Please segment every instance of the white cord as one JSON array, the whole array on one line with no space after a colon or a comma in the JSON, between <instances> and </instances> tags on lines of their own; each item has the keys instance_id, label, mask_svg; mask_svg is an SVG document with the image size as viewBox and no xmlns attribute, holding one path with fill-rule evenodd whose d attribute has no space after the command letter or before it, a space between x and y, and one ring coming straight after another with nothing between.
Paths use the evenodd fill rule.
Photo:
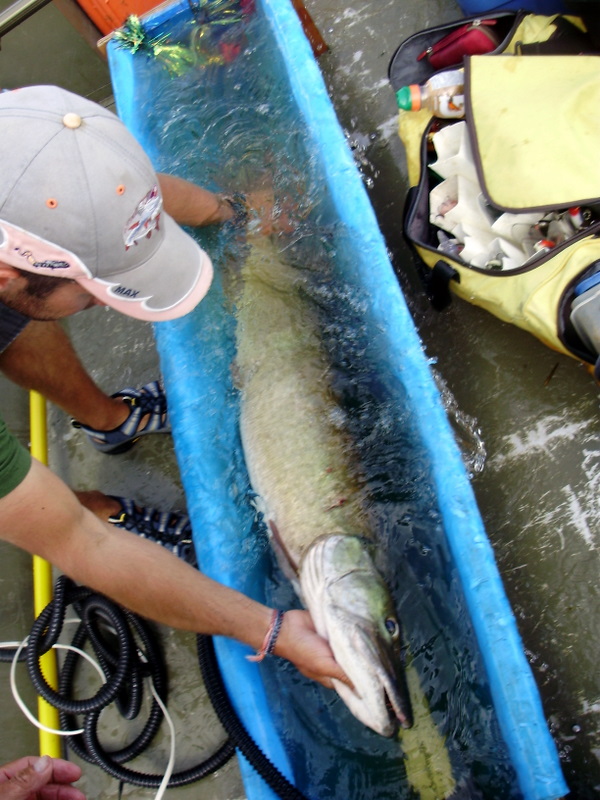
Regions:
<instances>
[{"instance_id":1,"label":"white cord","mask_svg":"<svg viewBox=\"0 0 600 800\"><path fill-rule=\"evenodd\" d=\"M170 752L169 759L165 773L154 800L161 800L166 790L174 768L175 762L175 729L171 718L163 702L156 691L152 682L150 682L151 692L163 712L169 728L170 736Z\"/></svg>"},{"instance_id":2,"label":"white cord","mask_svg":"<svg viewBox=\"0 0 600 800\"><path fill-rule=\"evenodd\" d=\"M23 648L27 645L28 636L21 643L3 643L0 647L5 648L11 646L16 646L17 650L11 664L10 677L10 683L11 691L16 702L23 713L31 723L39 729L49 733L61 736L69 736L83 733L83 729L79 729L74 731L66 731L50 728L39 721L32 713L25 704L21 697L16 684L16 665ZM96 661L83 651L71 645L61 644L54 644L52 649L59 649L70 650L77 653L89 661L99 673L103 681L106 682L105 676Z\"/></svg>"}]
</instances>

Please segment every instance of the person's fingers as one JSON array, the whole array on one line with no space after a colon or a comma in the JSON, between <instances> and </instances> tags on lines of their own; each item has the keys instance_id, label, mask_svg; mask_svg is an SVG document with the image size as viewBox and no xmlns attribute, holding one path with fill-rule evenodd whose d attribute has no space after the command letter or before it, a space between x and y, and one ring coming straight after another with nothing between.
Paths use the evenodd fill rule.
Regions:
<instances>
[{"instance_id":1,"label":"person's fingers","mask_svg":"<svg viewBox=\"0 0 600 800\"><path fill-rule=\"evenodd\" d=\"M334 662L335 666L331 671L331 677L336 680L349 687L352 691L356 691L355 687L350 679L337 662Z\"/></svg>"},{"instance_id":2,"label":"person's fingers","mask_svg":"<svg viewBox=\"0 0 600 800\"><path fill-rule=\"evenodd\" d=\"M70 761L58 758L54 758L52 761L53 772L52 773L52 782L60 784L69 784L79 780L82 774L81 768L77 765Z\"/></svg>"},{"instance_id":3,"label":"person's fingers","mask_svg":"<svg viewBox=\"0 0 600 800\"><path fill-rule=\"evenodd\" d=\"M0 766L0 783L1 783L11 778L16 774L24 769L35 761L39 757L35 756L24 756L12 762Z\"/></svg>"},{"instance_id":4,"label":"person's fingers","mask_svg":"<svg viewBox=\"0 0 600 800\"><path fill-rule=\"evenodd\" d=\"M46 755L38 758L28 757L24 760L29 762L22 766L20 762L14 762L5 772L6 779L0 785L0 800L27 800L48 783L52 775L52 759Z\"/></svg>"},{"instance_id":5,"label":"person's fingers","mask_svg":"<svg viewBox=\"0 0 600 800\"><path fill-rule=\"evenodd\" d=\"M281 649L274 651L292 661L304 675L318 682L329 689L334 688L333 679L337 680L354 690L353 684L341 666L336 660L328 642L316 632L312 619L307 611L294 610L286 613L279 640Z\"/></svg>"},{"instance_id":6,"label":"person's fingers","mask_svg":"<svg viewBox=\"0 0 600 800\"><path fill-rule=\"evenodd\" d=\"M33 756L27 756L0 767L0 800L32 800L32 798L41 798L41 800L85 800L85 795L70 784L81 777L81 770L79 766L63 759L53 759L48 756L37 757Z\"/></svg>"},{"instance_id":7,"label":"person's fingers","mask_svg":"<svg viewBox=\"0 0 600 800\"><path fill-rule=\"evenodd\" d=\"M307 676L320 683L327 688L332 689L336 688L333 682L335 680L349 687L351 690L356 691L353 683L333 657L321 659L318 664L318 671L312 671L311 675L306 672Z\"/></svg>"},{"instance_id":8,"label":"person's fingers","mask_svg":"<svg viewBox=\"0 0 600 800\"><path fill-rule=\"evenodd\" d=\"M48 784L40 789L36 799L43 800L87 800L85 794L75 787L68 784Z\"/></svg>"}]
</instances>

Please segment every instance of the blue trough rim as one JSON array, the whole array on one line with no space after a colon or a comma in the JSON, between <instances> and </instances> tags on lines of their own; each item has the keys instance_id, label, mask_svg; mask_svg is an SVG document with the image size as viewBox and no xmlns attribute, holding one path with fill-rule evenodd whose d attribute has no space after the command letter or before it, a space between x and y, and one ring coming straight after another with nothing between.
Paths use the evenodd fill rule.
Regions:
<instances>
[{"instance_id":1,"label":"blue trough rim","mask_svg":"<svg viewBox=\"0 0 600 800\"><path fill-rule=\"evenodd\" d=\"M555 800L568 792L561 769L555 744L550 735L533 675L523 652L523 646L461 457L455 442L415 328L391 264L369 200L333 108L316 61L289 0L260 0L288 70L290 83L297 104L319 154L328 186L340 219L355 237L357 253L369 252L369 260L362 270L365 292L372 298L373 314L389 332L390 362L405 386L419 421L420 434L428 452L448 542L455 560L487 673L499 723L526 800ZM189 345L191 332L185 318L172 323L160 323L154 327L174 425L174 440L194 529L201 530L207 538L207 508L195 508L195 492L213 466L217 475L222 466L210 463L210 455L202 451L202 474L198 474L202 416L188 398L195 393L195 375ZM293 779L291 766L273 722L257 667L244 659L248 649L230 640L217 638L215 643L219 662L232 702L257 743L288 778ZM107 50L118 114L144 146L144 121L137 112L135 76L131 53L110 40ZM218 580L246 591L245 576L236 575L234 565L220 563L217 544L211 549L204 540L200 557L205 572ZM243 759L241 765L247 796L253 800L277 797ZM233 510L226 508L232 499L215 493L210 523L216 530ZM187 12L187 5L180 0L147 17L148 25L160 25L172 16ZM207 392L204 374L196 390L199 397Z\"/></svg>"}]
</instances>

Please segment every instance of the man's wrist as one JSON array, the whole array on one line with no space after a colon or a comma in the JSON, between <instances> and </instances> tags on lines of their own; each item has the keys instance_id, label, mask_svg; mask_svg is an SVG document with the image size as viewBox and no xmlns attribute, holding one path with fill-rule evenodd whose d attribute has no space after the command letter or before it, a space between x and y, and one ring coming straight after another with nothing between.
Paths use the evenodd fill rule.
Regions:
<instances>
[{"instance_id":1,"label":"man's wrist","mask_svg":"<svg viewBox=\"0 0 600 800\"><path fill-rule=\"evenodd\" d=\"M229 222L236 228L241 228L246 226L248 219L248 208L246 198L244 194L238 192L231 194L224 194L218 195L218 197L221 208L226 209L231 211L230 215L226 217L224 221Z\"/></svg>"},{"instance_id":2,"label":"man's wrist","mask_svg":"<svg viewBox=\"0 0 600 800\"><path fill-rule=\"evenodd\" d=\"M285 612L281 610L273 609L270 624L262 643L254 655L250 656L246 656L247 660L255 662L260 662L268 655L273 654L276 644L283 622Z\"/></svg>"}]
</instances>

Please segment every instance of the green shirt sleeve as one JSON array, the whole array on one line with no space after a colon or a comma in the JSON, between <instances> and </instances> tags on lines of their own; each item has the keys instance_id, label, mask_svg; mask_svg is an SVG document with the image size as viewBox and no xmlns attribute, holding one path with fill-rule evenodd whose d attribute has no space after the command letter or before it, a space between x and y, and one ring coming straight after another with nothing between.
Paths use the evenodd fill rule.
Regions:
<instances>
[{"instance_id":1,"label":"green shirt sleeve","mask_svg":"<svg viewBox=\"0 0 600 800\"><path fill-rule=\"evenodd\" d=\"M4 497L16 488L25 479L31 464L31 458L30 454L8 429L3 419L0 416L0 497Z\"/></svg>"}]
</instances>

